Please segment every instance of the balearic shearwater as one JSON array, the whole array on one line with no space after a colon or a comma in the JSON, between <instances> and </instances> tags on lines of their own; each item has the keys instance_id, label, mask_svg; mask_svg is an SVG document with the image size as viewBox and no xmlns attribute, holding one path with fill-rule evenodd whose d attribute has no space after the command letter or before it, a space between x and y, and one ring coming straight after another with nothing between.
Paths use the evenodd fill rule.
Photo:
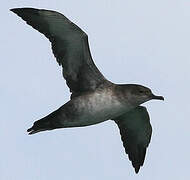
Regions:
<instances>
[{"instance_id":1,"label":"balearic shearwater","mask_svg":"<svg viewBox=\"0 0 190 180\"><path fill-rule=\"evenodd\" d=\"M145 107L139 105L145 102L153 99L164 100L163 96L155 96L150 89L141 85L131 84L115 84L109 81L103 76L94 63L90 52L87 34L63 15L60 13L53 11L41 9L25 8L16 8L11 10L23 19L28 24L46 36L51 42L53 53L57 61L63 68L63 75L69 88L70 88L71 96L70 100L58 109L45 117L35 122L32 127L27 130L31 135L42 131L51 130L59 128L77 127L93 125L108 120L113 120L118 125L125 150L131 160L137 174L144 162L146 151L151 138L152 130L148 113Z\"/></svg>"}]
</instances>

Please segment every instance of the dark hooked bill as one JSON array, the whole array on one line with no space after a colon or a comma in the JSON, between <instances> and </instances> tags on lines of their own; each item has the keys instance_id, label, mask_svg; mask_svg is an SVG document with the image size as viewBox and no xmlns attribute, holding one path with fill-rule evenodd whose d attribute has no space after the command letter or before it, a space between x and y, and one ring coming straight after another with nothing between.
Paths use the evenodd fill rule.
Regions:
<instances>
[{"instance_id":1,"label":"dark hooked bill","mask_svg":"<svg viewBox=\"0 0 190 180\"><path fill-rule=\"evenodd\" d=\"M152 99L163 100L164 100L164 97L162 96L157 96L153 94L152 95Z\"/></svg>"}]
</instances>

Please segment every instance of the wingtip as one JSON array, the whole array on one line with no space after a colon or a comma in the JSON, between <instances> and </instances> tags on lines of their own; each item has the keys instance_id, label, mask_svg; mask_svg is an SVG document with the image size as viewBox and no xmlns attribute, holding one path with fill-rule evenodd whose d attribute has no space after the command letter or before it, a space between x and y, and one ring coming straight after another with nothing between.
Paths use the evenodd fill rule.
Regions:
<instances>
[{"instance_id":1,"label":"wingtip","mask_svg":"<svg viewBox=\"0 0 190 180\"><path fill-rule=\"evenodd\" d=\"M135 172L137 175L140 169L140 166L136 167L135 168Z\"/></svg>"},{"instance_id":2,"label":"wingtip","mask_svg":"<svg viewBox=\"0 0 190 180\"><path fill-rule=\"evenodd\" d=\"M8 10L12 11L10 12L15 12L17 8L12 8Z\"/></svg>"},{"instance_id":3,"label":"wingtip","mask_svg":"<svg viewBox=\"0 0 190 180\"><path fill-rule=\"evenodd\" d=\"M18 15L20 12L21 14L21 12L23 8L14 8L10 9L10 11Z\"/></svg>"},{"instance_id":4,"label":"wingtip","mask_svg":"<svg viewBox=\"0 0 190 180\"><path fill-rule=\"evenodd\" d=\"M13 8L9 9L10 11L17 14L22 13L31 13L32 12L33 13L38 12L38 9L36 9L28 7L24 7L22 8Z\"/></svg>"}]
</instances>

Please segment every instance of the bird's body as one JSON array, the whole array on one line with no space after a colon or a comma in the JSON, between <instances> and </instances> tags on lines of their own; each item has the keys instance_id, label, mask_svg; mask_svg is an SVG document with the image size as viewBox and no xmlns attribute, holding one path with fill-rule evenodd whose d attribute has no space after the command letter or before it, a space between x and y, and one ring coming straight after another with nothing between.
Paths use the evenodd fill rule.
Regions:
<instances>
[{"instance_id":1,"label":"bird's body","mask_svg":"<svg viewBox=\"0 0 190 180\"><path fill-rule=\"evenodd\" d=\"M102 88L93 92L85 94L86 95L76 97L71 100L62 107L62 108L68 115L72 114L72 117L76 117L74 119L70 119L65 121L65 123L64 127L75 127L91 125L99 123L112 118L116 117L124 112L129 110L130 107L130 109L132 108L127 105L121 103L118 98L114 93L111 88L106 88L102 89Z\"/></svg>"},{"instance_id":2,"label":"bird's body","mask_svg":"<svg viewBox=\"0 0 190 180\"><path fill-rule=\"evenodd\" d=\"M48 123L50 121L50 117L53 117L52 121L52 126L47 125L49 128L52 127L52 129L58 128L77 127L87 126L92 125L103 122L110 119L113 119L125 113L138 106L138 103L134 104L130 103L130 95L122 96L121 89L125 88L120 85L119 88L114 84L107 87L97 89L96 91L85 93L84 95L75 97L62 106L57 110L53 112L53 116L49 115L38 121L34 125L33 130L29 134L34 134L36 129L37 132L46 130L48 129L44 129L44 123L40 130L40 125L37 123L41 123L43 121ZM55 125L54 127L53 122ZM120 96L117 95L120 94Z\"/></svg>"},{"instance_id":3,"label":"bird's body","mask_svg":"<svg viewBox=\"0 0 190 180\"><path fill-rule=\"evenodd\" d=\"M150 89L140 85L133 84L117 85L107 80L101 73L95 65L92 59L89 47L87 34L69 20L63 15L54 11L34 9L32 8L16 8L18 9L10 9L34 28L45 35L50 41L52 45L52 49L57 61L63 68L63 75L71 92L71 99L58 109L47 116L35 122L33 126L28 131L30 135L38 132L43 131L61 128L76 127L87 126L103 122L110 119L116 122L120 130L121 138L126 152L131 160L137 174L144 161L146 150L150 141L152 130L148 113L145 107L139 105L152 99L164 100L162 96L157 96L153 95Z\"/></svg>"}]
</instances>

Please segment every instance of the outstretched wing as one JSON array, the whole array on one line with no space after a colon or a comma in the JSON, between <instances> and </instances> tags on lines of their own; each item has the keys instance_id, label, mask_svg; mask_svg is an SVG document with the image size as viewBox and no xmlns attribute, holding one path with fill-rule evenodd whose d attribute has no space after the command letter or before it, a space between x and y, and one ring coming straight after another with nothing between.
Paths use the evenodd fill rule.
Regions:
<instances>
[{"instance_id":1,"label":"outstretched wing","mask_svg":"<svg viewBox=\"0 0 190 180\"><path fill-rule=\"evenodd\" d=\"M141 106L138 106L138 107L127 113L119 117L115 118L115 122L116 122L120 130L121 137L126 154L127 153L130 160L131 161L136 173L138 173L140 166L143 166L144 161L146 152L146 148L148 147L151 137L152 132L152 128L150 123L150 119L147 111L145 107Z\"/></svg>"},{"instance_id":2,"label":"outstretched wing","mask_svg":"<svg viewBox=\"0 0 190 180\"><path fill-rule=\"evenodd\" d=\"M93 62L90 51L89 47L87 34L63 15L57 12L48 10L28 8L16 8L10 10L15 13L35 29L44 34L50 41L52 45L53 54L56 58L57 62L63 67L63 76L66 80L67 84L71 91L73 96L78 96L76 95L86 91L93 90L98 87L106 83L109 83L100 72Z\"/></svg>"}]
</instances>

